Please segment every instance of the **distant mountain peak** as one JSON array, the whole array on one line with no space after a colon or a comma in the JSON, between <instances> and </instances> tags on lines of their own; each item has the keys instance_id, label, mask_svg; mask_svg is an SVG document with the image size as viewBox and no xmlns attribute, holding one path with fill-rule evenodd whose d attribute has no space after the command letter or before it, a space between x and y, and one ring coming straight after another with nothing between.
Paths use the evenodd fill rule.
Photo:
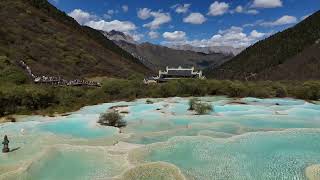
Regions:
<instances>
[{"instance_id":1,"label":"distant mountain peak","mask_svg":"<svg viewBox=\"0 0 320 180\"><path fill-rule=\"evenodd\" d=\"M189 44L179 44L177 45L168 45L169 48L171 48L179 50L191 51L205 53L205 54L220 53L228 55L233 55L233 56L237 55L242 52L245 48L244 47L240 48L236 48L229 46L215 46L201 47L193 46Z\"/></svg>"},{"instance_id":2,"label":"distant mountain peak","mask_svg":"<svg viewBox=\"0 0 320 180\"><path fill-rule=\"evenodd\" d=\"M113 30L108 32L104 31L101 31L101 33L109 39L113 41L119 42L122 41L133 44L137 44L139 43L135 41L133 37L129 35L119 31Z\"/></svg>"}]
</instances>

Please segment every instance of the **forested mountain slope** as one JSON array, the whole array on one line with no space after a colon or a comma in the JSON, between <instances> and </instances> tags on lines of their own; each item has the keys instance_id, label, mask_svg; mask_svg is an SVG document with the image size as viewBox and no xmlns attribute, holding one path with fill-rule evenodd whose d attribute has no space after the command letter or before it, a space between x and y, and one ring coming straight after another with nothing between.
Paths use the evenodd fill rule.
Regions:
<instances>
[{"instance_id":1,"label":"forested mountain slope","mask_svg":"<svg viewBox=\"0 0 320 180\"><path fill-rule=\"evenodd\" d=\"M45 0L2 0L0 3L0 56L3 62L1 62L2 66L8 65L8 69L12 69L13 74L18 71L14 66L18 66L20 60L25 61L31 68L36 75L58 75L67 78L81 78L97 76L127 77L134 73L147 74L151 72L141 62L102 35L100 32L88 27L82 27L73 19L53 6ZM1 78L7 74L0 74ZM1 71L0 73L9 73Z\"/></svg>"},{"instance_id":2,"label":"forested mountain slope","mask_svg":"<svg viewBox=\"0 0 320 180\"><path fill-rule=\"evenodd\" d=\"M262 80L299 80L320 79L320 12L320 10L295 26L259 42L248 48L240 54L218 68L207 69L206 74L210 77L219 79Z\"/></svg>"}]
</instances>

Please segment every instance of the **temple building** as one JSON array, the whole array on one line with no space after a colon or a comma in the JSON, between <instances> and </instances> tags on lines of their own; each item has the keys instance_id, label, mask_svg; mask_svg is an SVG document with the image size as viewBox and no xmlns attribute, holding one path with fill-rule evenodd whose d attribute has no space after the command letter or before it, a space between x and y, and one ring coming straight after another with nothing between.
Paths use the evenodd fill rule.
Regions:
<instances>
[{"instance_id":1,"label":"temple building","mask_svg":"<svg viewBox=\"0 0 320 180\"><path fill-rule=\"evenodd\" d=\"M190 68L183 68L180 66L177 68L172 68L166 67L166 69L165 71L161 71L160 69L158 76L154 77L145 78L144 80L145 84L156 83L166 82L170 80L183 79L204 79L206 78L202 75L202 71L195 71L195 69L194 67Z\"/></svg>"}]
</instances>

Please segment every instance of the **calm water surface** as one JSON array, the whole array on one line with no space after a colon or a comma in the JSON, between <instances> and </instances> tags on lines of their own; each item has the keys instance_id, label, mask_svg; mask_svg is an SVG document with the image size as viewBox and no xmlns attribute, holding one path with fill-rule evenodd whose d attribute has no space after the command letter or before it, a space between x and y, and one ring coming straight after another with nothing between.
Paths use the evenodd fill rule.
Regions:
<instances>
[{"instance_id":1,"label":"calm water surface","mask_svg":"<svg viewBox=\"0 0 320 180\"><path fill-rule=\"evenodd\" d=\"M286 179L291 180L320 179L320 106L300 100L288 99L267 99L245 98L236 100L223 97L202 97L201 101L206 101L214 106L214 112L208 115L199 116L188 111L188 98L153 99L154 104L146 104L146 99L141 99L134 102L126 102L110 103L86 107L65 117L53 117L30 116L22 118L23 122L0 124L0 136L8 135L11 149L20 147L17 151L7 154L0 154L0 179L53 180L59 179L63 180L122 179L177 179L204 180L208 179L235 180L261 180ZM124 117L129 125L119 133L119 129L110 127L101 127L96 123L100 113L106 112L111 106L127 105L129 114ZM240 101L245 104L234 103Z\"/></svg>"}]
</instances>

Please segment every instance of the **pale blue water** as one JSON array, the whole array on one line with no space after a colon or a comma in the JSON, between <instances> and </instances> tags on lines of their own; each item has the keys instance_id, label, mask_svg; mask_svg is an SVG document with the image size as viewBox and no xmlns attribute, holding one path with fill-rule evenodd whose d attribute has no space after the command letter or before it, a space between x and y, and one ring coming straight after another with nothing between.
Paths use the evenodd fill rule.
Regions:
<instances>
[{"instance_id":1,"label":"pale blue water","mask_svg":"<svg viewBox=\"0 0 320 180\"><path fill-rule=\"evenodd\" d=\"M61 150L57 149L53 149L36 163L35 163L30 166L28 171L24 172L21 176L27 179L55 180L60 179L103 179L107 176L111 177L116 175L122 172L123 164L125 163L124 159L117 157L117 161L113 159L112 155L105 155L103 149L96 149L82 150L78 148L70 148L66 147Z\"/></svg>"},{"instance_id":2,"label":"pale blue water","mask_svg":"<svg viewBox=\"0 0 320 180\"><path fill-rule=\"evenodd\" d=\"M250 179L305 179L304 170L303 168L320 162L320 130L309 131L297 130L295 131L263 133L257 133L233 139L229 139L225 141L218 141L214 139L206 138L190 138L184 137L172 139L167 143L150 146L151 152L146 159L148 161L163 161L171 163L181 168L187 177L191 177L195 179L230 179L235 180L239 179L243 180Z\"/></svg>"},{"instance_id":3,"label":"pale blue water","mask_svg":"<svg viewBox=\"0 0 320 180\"><path fill-rule=\"evenodd\" d=\"M96 138L110 136L114 135L118 131L116 128L110 127L98 127L95 123L95 122L98 117L96 116L87 117L71 115L74 117L67 118L63 120L59 120L51 122L43 123L38 126L39 131L48 132L55 134L85 138ZM94 120L94 124L93 125L92 120Z\"/></svg>"},{"instance_id":4,"label":"pale blue water","mask_svg":"<svg viewBox=\"0 0 320 180\"><path fill-rule=\"evenodd\" d=\"M306 179L305 168L320 163L320 106L300 100L290 99L268 99L246 98L238 100L229 99L224 97L200 97L201 101L214 105L214 112L200 116L188 111L188 98L153 99L154 104L146 104L146 99L142 99L132 102L117 102L85 107L64 117L55 117L29 116L22 118L23 122L0 124L0 138L6 134L9 136L11 148L21 147L17 151L7 154L0 154L0 179L17 179L38 180L64 179L68 180L79 179L106 179L117 176L121 179L121 174L130 167L142 165L141 163L158 161L170 163L178 168L187 179L233 179L237 180L292 179ZM110 107L124 105L128 106L129 114L123 116L129 125L122 130L122 135L117 128L100 126L96 123L101 113L106 112ZM132 143L124 146L142 145L139 149L121 148L121 142ZM145 169L137 174L142 176L149 171ZM231 104L235 101L241 101L248 104ZM174 171L168 165L168 170ZM168 171L162 168L164 174ZM112 145L120 142L120 145Z\"/></svg>"}]
</instances>

